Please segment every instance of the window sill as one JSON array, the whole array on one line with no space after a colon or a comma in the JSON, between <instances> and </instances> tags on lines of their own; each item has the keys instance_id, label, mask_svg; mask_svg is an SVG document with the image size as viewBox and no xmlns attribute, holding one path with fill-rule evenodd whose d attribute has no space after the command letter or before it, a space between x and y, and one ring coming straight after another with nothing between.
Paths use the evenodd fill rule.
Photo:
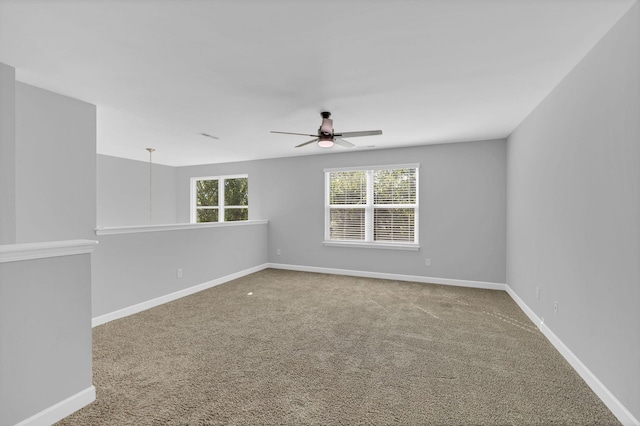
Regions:
<instances>
[{"instance_id":1,"label":"window sill","mask_svg":"<svg viewBox=\"0 0 640 426\"><path fill-rule=\"evenodd\" d=\"M419 244L411 243L373 243L369 242L347 241L329 241L325 240L322 244L326 246L345 247L351 247L366 248L381 249L402 250L418 251L420 248Z\"/></svg>"},{"instance_id":2,"label":"window sill","mask_svg":"<svg viewBox=\"0 0 640 426\"><path fill-rule=\"evenodd\" d=\"M152 225L132 226L110 227L99 227L94 230L97 236L106 235L151 232L167 231L191 229L206 228L228 227L231 226L242 226L262 224L267 224L269 220L248 220L246 221L223 222L207 223L182 223L174 224Z\"/></svg>"}]
</instances>

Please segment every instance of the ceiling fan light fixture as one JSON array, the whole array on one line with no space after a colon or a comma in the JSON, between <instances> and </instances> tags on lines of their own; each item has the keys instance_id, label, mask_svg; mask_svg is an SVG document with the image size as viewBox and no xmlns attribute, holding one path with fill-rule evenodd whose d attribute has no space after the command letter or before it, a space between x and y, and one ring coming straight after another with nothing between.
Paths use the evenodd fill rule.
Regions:
<instances>
[{"instance_id":1,"label":"ceiling fan light fixture","mask_svg":"<svg viewBox=\"0 0 640 426\"><path fill-rule=\"evenodd\" d=\"M321 113L323 120L320 128L318 129L317 134L295 133L291 132L271 131L271 133L287 134L301 136L311 136L313 139L295 146L295 148L298 148L309 145L315 142L320 148L331 148L336 144L343 147L350 148L356 147L354 144L342 138L347 138L365 136L382 135L382 130L374 130L350 132L345 132L335 133L333 127L333 120L329 118L331 114L329 112L325 111Z\"/></svg>"}]
</instances>

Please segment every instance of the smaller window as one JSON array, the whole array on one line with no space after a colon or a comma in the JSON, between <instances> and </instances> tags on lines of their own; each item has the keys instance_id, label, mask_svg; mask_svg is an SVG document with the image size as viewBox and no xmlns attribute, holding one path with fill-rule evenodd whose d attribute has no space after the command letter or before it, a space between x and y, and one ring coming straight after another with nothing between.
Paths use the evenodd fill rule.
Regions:
<instances>
[{"instance_id":1,"label":"smaller window","mask_svg":"<svg viewBox=\"0 0 640 426\"><path fill-rule=\"evenodd\" d=\"M248 220L248 175L235 175L233 176L203 177L191 178L191 223L210 222L224 222Z\"/></svg>"}]
</instances>

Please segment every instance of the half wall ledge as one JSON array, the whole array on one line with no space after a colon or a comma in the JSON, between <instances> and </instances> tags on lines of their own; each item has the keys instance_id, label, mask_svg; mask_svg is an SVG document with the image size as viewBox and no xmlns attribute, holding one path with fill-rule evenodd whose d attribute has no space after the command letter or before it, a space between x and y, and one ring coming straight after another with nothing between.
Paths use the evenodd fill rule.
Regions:
<instances>
[{"instance_id":1,"label":"half wall ledge","mask_svg":"<svg viewBox=\"0 0 640 426\"><path fill-rule=\"evenodd\" d=\"M167 231L191 229L224 227L235 226L245 226L252 225L267 224L269 220L248 220L246 221L195 223L182 223L172 224L150 225L123 226L111 227L97 227L95 230L96 236L134 233Z\"/></svg>"},{"instance_id":2,"label":"half wall ledge","mask_svg":"<svg viewBox=\"0 0 640 426\"><path fill-rule=\"evenodd\" d=\"M28 260L65 256L91 253L99 242L95 240L88 240L80 239L78 240L68 240L47 242L29 243L0 245L0 263L14 262Z\"/></svg>"}]
</instances>

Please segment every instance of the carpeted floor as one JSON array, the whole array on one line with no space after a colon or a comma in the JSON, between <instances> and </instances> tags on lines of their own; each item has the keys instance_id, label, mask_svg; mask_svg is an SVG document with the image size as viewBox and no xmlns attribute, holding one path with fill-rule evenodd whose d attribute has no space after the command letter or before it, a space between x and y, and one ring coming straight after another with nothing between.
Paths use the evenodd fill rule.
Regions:
<instances>
[{"instance_id":1,"label":"carpeted floor","mask_svg":"<svg viewBox=\"0 0 640 426\"><path fill-rule=\"evenodd\" d=\"M617 420L505 292L268 269L94 329L94 380L98 400L59 423L63 425L232 425L365 424L436 425L533 424L600 425L619 424Z\"/></svg>"}]
</instances>

